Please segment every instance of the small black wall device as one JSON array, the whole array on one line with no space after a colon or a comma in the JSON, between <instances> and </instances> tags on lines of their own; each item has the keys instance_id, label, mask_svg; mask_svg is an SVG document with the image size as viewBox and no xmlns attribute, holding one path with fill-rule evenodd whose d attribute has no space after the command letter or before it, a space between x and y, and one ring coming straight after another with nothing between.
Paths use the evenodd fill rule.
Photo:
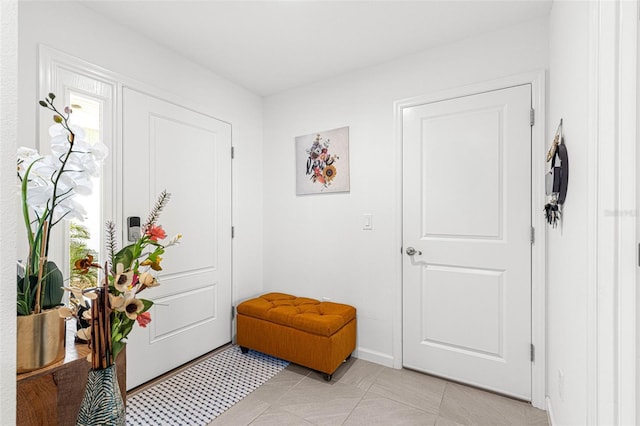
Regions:
<instances>
[{"instance_id":1,"label":"small black wall device","mask_svg":"<svg viewBox=\"0 0 640 426\"><path fill-rule=\"evenodd\" d=\"M128 241L133 242L139 239L141 235L141 228L140 217L132 216L127 218L127 231Z\"/></svg>"}]
</instances>

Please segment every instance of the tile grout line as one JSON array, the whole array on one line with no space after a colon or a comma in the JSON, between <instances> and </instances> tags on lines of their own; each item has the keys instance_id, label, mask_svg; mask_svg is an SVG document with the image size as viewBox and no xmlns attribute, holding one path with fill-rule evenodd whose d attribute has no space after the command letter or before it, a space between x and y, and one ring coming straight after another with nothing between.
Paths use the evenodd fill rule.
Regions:
<instances>
[{"instance_id":1,"label":"tile grout line","mask_svg":"<svg viewBox=\"0 0 640 426\"><path fill-rule=\"evenodd\" d=\"M304 379L309 377L312 371L308 371L305 375L300 378L295 384L291 385L289 389L280 396L275 402L282 400L285 396L304 381ZM267 403L266 401L262 401L268 404L268 407L259 415L248 424L250 425L255 423L268 409L273 407L275 405L272 403ZM291 412L284 407L281 406L282 409L292 415L299 417L296 413ZM301 418L303 421L314 424L314 426L318 426L313 423L303 418ZM283 369L280 373L282 373Z\"/></svg>"},{"instance_id":2,"label":"tile grout line","mask_svg":"<svg viewBox=\"0 0 640 426\"><path fill-rule=\"evenodd\" d=\"M359 400L354 406L346 417L341 424L342 425L344 425L349 419L352 415L353 413L362 401L366 395L367 395L368 391L364 391L363 395L359 398Z\"/></svg>"},{"instance_id":3,"label":"tile grout line","mask_svg":"<svg viewBox=\"0 0 640 426\"><path fill-rule=\"evenodd\" d=\"M445 385L441 396L440 401L438 405L438 409L436 415L437 415L436 420L436 424L438 418L442 417L441 414L441 410L442 404L444 400L445 394L446 393L449 386L450 386L450 382L449 381L445 381Z\"/></svg>"}]
</instances>

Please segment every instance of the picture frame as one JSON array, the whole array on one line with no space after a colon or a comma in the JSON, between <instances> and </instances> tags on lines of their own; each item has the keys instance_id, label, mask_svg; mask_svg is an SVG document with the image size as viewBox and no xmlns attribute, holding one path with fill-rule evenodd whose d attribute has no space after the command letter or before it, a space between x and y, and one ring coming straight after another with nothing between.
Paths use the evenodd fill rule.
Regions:
<instances>
[{"instance_id":1,"label":"picture frame","mask_svg":"<svg viewBox=\"0 0 640 426\"><path fill-rule=\"evenodd\" d=\"M296 163L296 195L302 195L341 192L350 192L349 145L349 126L317 132L301 136L295 137Z\"/></svg>"}]
</instances>

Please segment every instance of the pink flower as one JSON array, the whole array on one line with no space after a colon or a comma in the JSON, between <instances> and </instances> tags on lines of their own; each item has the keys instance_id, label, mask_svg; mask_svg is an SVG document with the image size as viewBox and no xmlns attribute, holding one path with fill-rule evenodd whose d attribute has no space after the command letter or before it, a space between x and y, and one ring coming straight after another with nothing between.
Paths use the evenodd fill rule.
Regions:
<instances>
[{"instance_id":1,"label":"pink flower","mask_svg":"<svg viewBox=\"0 0 640 426\"><path fill-rule=\"evenodd\" d=\"M146 231L146 235L149 236L152 241L157 241L166 238L166 234L165 232L160 225L158 226L152 225L148 227Z\"/></svg>"},{"instance_id":2,"label":"pink flower","mask_svg":"<svg viewBox=\"0 0 640 426\"><path fill-rule=\"evenodd\" d=\"M140 327L145 328L151 321L151 317L149 312L145 312L138 315L137 314L136 320L140 326Z\"/></svg>"}]
</instances>

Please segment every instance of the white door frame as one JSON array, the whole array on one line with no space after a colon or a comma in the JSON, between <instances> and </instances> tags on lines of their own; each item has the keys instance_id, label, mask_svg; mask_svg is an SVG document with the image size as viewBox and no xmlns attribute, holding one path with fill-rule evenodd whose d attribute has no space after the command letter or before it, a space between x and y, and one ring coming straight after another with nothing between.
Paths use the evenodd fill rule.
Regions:
<instances>
[{"instance_id":1,"label":"white door frame","mask_svg":"<svg viewBox=\"0 0 640 426\"><path fill-rule=\"evenodd\" d=\"M397 192L395 219L395 228L398 253L395 264L398 286L395 292L393 335L394 368L402 368L402 279L402 198L402 126L404 109L419 105L525 84L532 84L532 107L535 112L535 122L532 128L532 142L531 211L532 225L535 229L535 241L532 247L532 324L531 336L536 355L532 367L532 406L545 409L546 375L546 225L542 211L545 202L544 175L546 170L545 119L545 70L531 72L502 78L486 82L445 90L394 102L395 151L397 170L396 176Z\"/></svg>"},{"instance_id":2,"label":"white door frame","mask_svg":"<svg viewBox=\"0 0 640 426\"><path fill-rule=\"evenodd\" d=\"M104 162L102 172L101 181L103 196L100 214L102 219L115 218L117 213L116 205L120 205L118 183L121 179L117 172L116 165L121 164L118 154L122 145L118 145L117 120L117 108L119 96L119 91L117 81L89 64L80 62L77 58L69 57L62 57L59 52L43 45L39 45L38 97L42 97L51 91L60 99L64 99L68 81L63 80L60 74L65 71L94 82L83 89L77 83L72 89L77 92L97 98L105 99L104 121L101 125L101 133L111 140L102 141L109 149L109 154ZM56 248L60 269L64 277L70 276L68 244L69 240L68 234L61 229L53 232L51 242ZM49 139L50 113L45 109L39 109L36 118L37 127L36 148L40 152L48 151L48 141L46 147L39 146ZM111 96L106 98L106 93L97 93L94 85L103 87L104 92L110 92Z\"/></svg>"}]
</instances>

